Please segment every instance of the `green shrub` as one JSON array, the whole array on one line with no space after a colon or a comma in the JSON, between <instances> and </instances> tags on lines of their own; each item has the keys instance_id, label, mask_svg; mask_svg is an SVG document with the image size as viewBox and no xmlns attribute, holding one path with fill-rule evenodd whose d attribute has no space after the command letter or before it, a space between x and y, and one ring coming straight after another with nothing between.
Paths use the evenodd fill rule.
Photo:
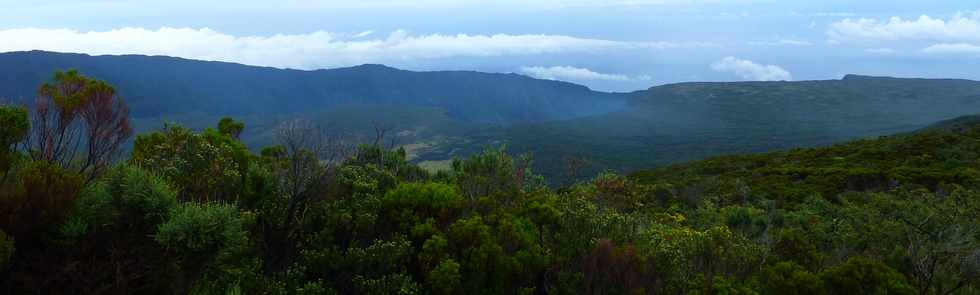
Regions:
<instances>
[{"instance_id":1,"label":"green shrub","mask_svg":"<svg viewBox=\"0 0 980 295\"><path fill-rule=\"evenodd\" d=\"M67 171L55 164L44 161L32 161L23 166L18 172L12 193L0 195L0 229L17 238L21 242L29 240L39 240L49 233L56 232L71 210L75 201L83 187L84 178L77 173Z\"/></svg>"},{"instance_id":2,"label":"green shrub","mask_svg":"<svg viewBox=\"0 0 980 295\"><path fill-rule=\"evenodd\" d=\"M11 260L13 256L15 249L15 242L12 237L10 237L0 230L0 271L2 271Z\"/></svg>"},{"instance_id":3,"label":"green shrub","mask_svg":"<svg viewBox=\"0 0 980 295\"><path fill-rule=\"evenodd\" d=\"M460 266L457 262L451 259L445 259L438 264L433 270L428 273L429 285L434 294L456 294L460 285L461 276L459 271Z\"/></svg>"},{"instance_id":4,"label":"green shrub","mask_svg":"<svg viewBox=\"0 0 980 295\"><path fill-rule=\"evenodd\" d=\"M832 294L915 294L916 290L908 284L904 276L882 262L865 257L857 256L849 259L844 263L823 272L820 276L825 281L828 291Z\"/></svg>"},{"instance_id":5,"label":"green shrub","mask_svg":"<svg viewBox=\"0 0 980 295\"><path fill-rule=\"evenodd\" d=\"M159 226L155 238L161 244L179 253L192 254L211 254L239 246L245 236L243 220L235 206L221 203L185 203L173 209L168 220Z\"/></svg>"},{"instance_id":6,"label":"green shrub","mask_svg":"<svg viewBox=\"0 0 980 295\"><path fill-rule=\"evenodd\" d=\"M809 272L801 266L791 262L780 262L763 270L760 274L761 287L768 294L826 294L824 287L824 283L820 277L814 274Z\"/></svg>"},{"instance_id":7,"label":"green shrub","mask_svg":"<svg viewBox=\"0 0 980 295\"><path fill-rule=\"evenodd\" d=\"M84 190L75 205L75 210L61 231L68 237L79 237L92 230L140 231L149 234L155 227L166 219L173 208L177 206L176 192L164 180L154 174L139 168L130 166L121 166L107 172L101 179Z\"/></svg>"}]
</instances>

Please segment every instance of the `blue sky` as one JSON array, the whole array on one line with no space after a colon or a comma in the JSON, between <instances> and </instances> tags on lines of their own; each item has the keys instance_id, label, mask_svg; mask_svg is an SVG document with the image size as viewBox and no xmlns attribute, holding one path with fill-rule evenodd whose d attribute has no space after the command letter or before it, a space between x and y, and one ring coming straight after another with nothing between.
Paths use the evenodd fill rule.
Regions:
<instances>
[{"instance_id":1,"label":"blue sky","mask_svg":"<svg viewBox=\"0 0 980 295\"><path fill-rule=\"evenodd\" d=\"M523 74L541 78L571 81L602 90L629 91L666 83L692 81L789 80L836 79L847 73L878 75L980 79L980 4L976 1L899 1L643 0L499 0L495 1L445 0L373 0L351 1L305 0L126 1L114 0L45 0L23 1L0 0L0 52L36 49L97 54L154 54L288 68L313 69L379 63L412 70L472 70Z\"/></svg>"}]
</instances>

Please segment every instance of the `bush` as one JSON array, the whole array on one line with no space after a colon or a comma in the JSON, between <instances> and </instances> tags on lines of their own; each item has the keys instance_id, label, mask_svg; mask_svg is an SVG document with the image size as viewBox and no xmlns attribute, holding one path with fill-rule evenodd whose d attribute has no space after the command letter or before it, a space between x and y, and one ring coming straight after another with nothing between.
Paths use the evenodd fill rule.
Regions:
<instances>
[{"instance_id":1,"label":"bush","mask_svg":"<svg viewBox=\"0 0 980 295\"><path fill-rule=\"evenodd\" d=\"M10 237L0 230L0 271L2 271L11 260L13 256L15 249L15 242L12 237Z\"/></svg>"},{"instance_id":2,"label":"bush","mask_svg":"<svg viewBox=\"0 0 980 295\"><path fill-rule=\"evenodd\" d=\"M180 277L174 288L180 293L184 293L192 287L193 282L202 276L211 263L224 257L233 256L243 247L248 244L246 233L244 229L245 223L240 215L236 206L217 203L185 203L173 209L168 220L160 225L154 238L169 251L175 254L181 267Z\"/></svg>"},{"instance_id":3,"label":"bush","mask_svg":"<svg viewBox=\"0 0 980 295\"><path fill-rule=\"evenodd\" d=\"M447 259L442 261L428 274L430 287L434 294L455 294L459 289L461 277L459 269L460 265L455 261L451 259Z\"/></svg>"},{"instance_id":4,"label":"bush","mask_svg":"<svg viewBox=\"0 0 980 295\"><path fill-rule=\"evenodd\" d=\"M13 147L18 143L24 140L30 128L27 112L26 108L0 105L0 184L4 181L8 172L16 163L20 157Z\"/></svg>"},{"instance_id":5,"label":"bush","mask_svg":"<svg viewBox=\"0 0 980 295\"><path fill-rule=\"evenodd\" d=\"M155 238L158 242L170 249L179 253L194 254L211 254L237 246L245 237L243 221L239 214L236 206L218 203L185 203L173 209L168 220L159 226Z\"/></svg>"},{"instance_id":6,"label":"bush","mask_svg":"<svg viewBox=\"0 0 980 295\"><path fill-rule=\"evenodd\" d=\"M150 234L158 224L164 221L172 209L177 206L176 193L164 180L149 172L132 166L121 166L110 171L100 180L84 190L76 203L75 212L63 228L63 233L69 237L78 237L92 230L104 229L131 232L135 231Z\"/></svg>"},{"instance_id":7,"label":"bush","mask_svg":"<svg viewBox=\"0 0 980 295\"><path fill-rule=\"evenodd\" d=\"M0 229L17 238L21 241L26 241L28 236L35 241L60 226L71 209L74 201L83 187L84 180L81 175L64 170L55 164L44 161L34 161L26 164L18 173L13 193L0 196Z\"/></svg>"},{"instance_id":8,"label":"bush","mask_svg":"<svg viewBox=\"0 0 980 295\"><path fill-rule=\"evenodd\" d=\"M412 219L414 224L428 217L444 220L452 216L462 205L464 201L455 188L449 185L438 183L403 183L387 193L382 200L383 207L386 211L396 214L396 220Z\"/></svg>"},{"instance_id":9,"label":"bush","mask_svg":"<svg viewBox=\"0 0 980 295\"><path fill-rule=\"evenodd\" d=\"M809 272L801 266L791 262L780 262L763 270L760 275L761 287L768 294L825 294L824 284L820 277L814 274Z\"/></svg>"},{"instance_id":10,"label":"bush","mask_svg":"<svg viewBox=\"0 0 980 295\"><path fill-rule=\"evenodd\" d=\"M182 200L212 201L237 200L240 196L245 175L248 170L249 152L243 144L229 135L221 133L210 128L206 129L200 133L196 133L186 128L174 125L166 125L162 131L137 136L129 163L158 173L170 182L178 192L178 197Z\"/></svg>"},{"instance_id":11,"label":"bush","mask_svg":"<svg viewBox=\"0 0 980 295\"><path fill-rule=\"evenodd\" d=\"M916 292L907 282L904 276L882 262L865 257L858 256L850 258L844 263L823 272L821 276L831 294L915 294Z\"/></svg>"}]
</instances>

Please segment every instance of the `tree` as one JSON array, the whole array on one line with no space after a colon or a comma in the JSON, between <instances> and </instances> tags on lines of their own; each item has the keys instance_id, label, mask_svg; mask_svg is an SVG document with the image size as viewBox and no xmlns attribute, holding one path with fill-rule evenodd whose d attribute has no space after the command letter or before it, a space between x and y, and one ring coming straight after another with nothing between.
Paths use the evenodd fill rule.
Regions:
<instances>
[{"instance_id":1,"label":"tree","mask_svg":"<svg viewBox=\"0 0 980 295\"><path fill-rule=\"evenodd\" d=\"M830 294L916 294L915 289L907 283L905 278L898 272L881 262L866 257L856 256L848 259L845 263L829 269L821 273L821 278L825 281Z\"/></svg>"},{"instance_id":2,"label":"tree","mask_svg":"<svg viewBox=\"0 0 980 295\"><path fill-rule=\"evenodd\" d=\"M914 283L920 294L950 294L976 285L980 275L975 255L980 252L980 242L976 225L977 211L972 203L976 198L976 193L955 189L946 196L939 196L935 194L904 193L895 195L871 194L867 196L867 202L853 208L852 221L861 233L862 239L873 247L879 255L887 255L897 268L909 275L910 282Z\"/></svg>"},{"instance_id":3,"label":"tree","mask_svg":"<svg viewBox=\"0 0 980 295\"><path fill-rule=\"evenodd\" d=\"M129 124L129 112L127 106L116 94L115 89L103 81L88 78L73 70L65 72L56 72L51 81L42 85L39 89L31 120L33 129L27 141L27 145L34 160L41 160L54 163L65 169L71 169L85 176L87 182L93 180L109 166L119 150L121 145L132 136L133 131Z\"/></svg>"},{"instance_id":4,"label":"tree","mask_svg":"<svg viewBox=\"0 0 980 295\"><path fill-rule=\"evenodd\" d=\"M522 156L519 163L515 165L514 159L506 152L506 148L502 146L495 149L488 149L481 153L465 159L454 159L452 165L454 174L463 194L469 198L471 203L475 203L477 198L490 196L501 197L510 197L519 193L524 189L525 183L533 182L534 175L530 171L531 156ZM508 204L513 199L505 199Z\"/></svg>"},{"instance_id":5,"label":"tree","mask_svg":"<svg viewBox=\"0 0 980 295\"><path fill-rule=\"evenodd\" d=\"M378 154L377 161L379 169L384 170L385 168L385 153L383 153L384 150L388 150L383 146L386 134L394 128L388 124L375 122L372 123L375 133L375 138L372 144L378 150L382 152ZM394 146L393 140L390 144L389 148Z\"/></svg>"},{"instance_id":6,"label":"tree","mask_svg":"<svg viewBox=\"0 0 980 295\"><path fill-rule=\"evenodd\" d=\"M15 242L13 238L9 236L0 229L0 272L3 272L5 270L8 263L13 256L15 249Z\"/></svg>"},{"instance_id":7,"label":"tree","mask_svg":"<svg viewBox=\"0 0 980 295\"><path fill-rule=\"evenodd\" d=\"M85 94L87 97L80 110L82 118L85 124L85 136L84 141L87 146L85 158L79 172L88 176L87 181L91 181L106 170L118 154L121 145L134 135L129 123L129 109L117 95L114 88L103 81L91 80L87 86Z\"/></svg>"},{"instance_id":8,"label":"tree","mask_svg":"<svg viewBox=\"0 0 980 295\"><path fill-rule=\"evenodd\" d=\"M382 173L390 175L398 180L409 181L423 181L428 179L429 175L425 170L408 162L406 152L403 148L391 149L376 145L361 144L357 146L354 154L349 158L344 161L343 166L348 167L356 166L360 169L373 170Z\"/></svg>"},{"instance_id":9,"label":"tree","mask_svg":"<svg viewBox=\"0 0 980 295\"><path fill-rule=\"evenodd\" d=\"M744 277L759 265L764 255L762 247L733 232L725 226L716 226L703 230L663 225L657 225L650 232L651 240L648 245L658 260L666 263L675 279L674 282L680 284L689 284L701 278L701 287L705 293L711 293L714 288L713 284L717 275ZM694 286L678 286L683 290ZM702 275L698 279L697 274Z\"/></svg>"},{"instance_id":10,"label":"tree","mask_svg":"<svg viewBox=\"0 0 980 295\"><path fill-rule=\"evenodd\" d=\"M459 272L460 265L452 259L444 259L435 268L428 273L428 282L435 294L446 295L456 294L460 292L460 284L461 276Z\"/></svg>"},{"instance_id":11,"label":"tree","mask_svg":"<svg viewBox=\"0 0 980 295\"><path fill-rule=\"evenodd\" d=\"M54 232L56 225L60 225L69 213L73 202L83 187L83 177L73 172L64 170L57 165L44 161L32 161L21 168L13 185L13 193L0 196L0 229L18 239L18 243L26 247L33 247L47 234Z\"/></svg>"},{"instance_id":12,"label":"tree","mask_svg":"<svg viewBox=\"0 0 980 295\"><path fill-rule=\"evenodd\" d=\"M70 236L78 237L93 232L141 232L145 235L151 233L159 223L163 222L178 204L175 191L164 180L149 172L133 166L121 166L108 172L96 182L86 187L77 201L72 216L65 225L63 232Z\"/></svg>"},{"instance_id":13,"label":"tree","mask_svg":"<svg viewBox=\"0 0 980 295\"><path fill-rule=\"evenodd\" d=\"M596 243L595 247L589 255L585 257L584 269L585 283L584 290L586 294L602 294L655 293L662 283L662 279L656 272L655 266L645 258L640 256L633 245L617 246L607 239L602 239Z\"/></svg>"},{"instance_id":14,"label":"tree","mask_svg":"<svg viewBox=\"0 0 980 295\"><path fill-rule=\"evenodd\" d=\"M777 238L773 248L774 253L782 260L795 262L797 266L802 266L807 268L814 269L821 265L822 257L822 253L818 251L815 242L811 240L803 230L795 228L781 230L777 235Z\"/></svg>"},{"instance_id":15,"label":"tree","mask_svg":"<svg viewBox=\"0 0 980 295\"><path fill-rule=\"evenodd\" d=\"M156 232L158 225L166 220L171 212L178 204L175 191L161 178L147 171L131 166L121 166L110 170L84 190L76 202L71 215L61 228L61 233L73 246L70 252L71 262L79 265L73 270L60 272L62 277L78 290L105 290L112 293L151 293L156 286L169 285L171 281L169 262L161 246L152 239L151 235Z\"/></svg>"},{"instance_id":16,"label":"tree","mask_svg":"<svg viewBox=\"0 0 980 295\"><path fill-rule=\"evenodd\" d=\"M392 190L388 191L382 199L381 206L385 213L386 221L396 225L397 229L406 230L415 225L420 223L429 218L444 224L456 217L464 201L459 195L455 187L439 183L402 183Z\"/></svg>"},{"instance_id":17,"label":"tree","mask_svg":"<svg viewBox=\"0 0 980 295\"><path fill-rule=\"evenodd\" d=\"M291 264L296 253L296 242L300 234L298 225L303 224L299 213L304 211L311 202L326 194L327 185L332 182L336 172L335 165L346 156L346 146L341 142L327 138L319 127L308 121L295 121L283 122L276 132L276 140L281 149L276 155L283 157L273 162L272 169L280 190L279 195L269 200L259 221L262 226L264 249L264 270L266 274L274 274L282 272Z\"/></svg>"},{"instance_id":18,"label":"tree","mask_svg":"<svg viewBox=\"0 0 980 295\"><path fill-rule=\"evenodd\" d=\"M27 112L27 108L7 105L0 105L0 149L9 151L14 149L16 145L25 139L30 129Z\"/></svg>"},{"instance_id":19,"label":"tree","mask_svg":"<svg viewBox=\"0 0 980 295\"><path fill-rule=\"evenodd\" d=\"M587 156L579 154L569 154L571 153L562 155L561 159L562 169L562 175L565 179L566 184L572 184L576 182L581 175L582 171L588 169L592 162Z\"/></svg>"},{"instance_id":20,"label":"tree","mask_svg":"<svg viewBox=\"0 0 980 295\"><path fill-rule=\"evenodd\" d=\"M232 118L228 117L224 117L219 121L218 126L218 130L220 133L228 135L237 140L240 139L240 136L245 127L244 123L236 121Z\"/></svg>"},{"instance_id":21,"label":"tree","mask_svg":"<svg viewBox=\"0 0 980 295\"><path fill-rule=\"evenodd\" d=\"M808 271L798 264L791 262L780 262L767 268L760 273L762 288L767 291L767 294L825 294L824 283L818 276Z\"/></svg>"},{"instance_id":22,"label":"tree","mask_svg":"<svg viewBox=\"0 0 980 295\"><path fill-rule=\"evenodd\" d=\"M5 182L9 172L13 167L19 156L16 150L16 145L23 141L26 137L30 129L30 126L26 108L2 105L0 105L0 176L0 185Z\"/></svg>"},{"instance_id":23,"label":"tree","mask_svg":"<svg viewBox=\"0 0 980 295\"><path fill-rule=\"evenodd\" d=\"M194 133L189 129L176 125L166 124L163 130L138 136L136 140L129 163L159 173L172 183L177 190L179 199L186 200L212 201L217 200L237 200L242 192L243 182L247 173L251 154L243 144L229 135L220 133L209 127L200 133Z\"/></svg>"},{"instance_id":24,"label":"tree","mask_svg":"<svg viewBox=\"0 0 980 295\"><path fill-rule=\"evenodd\" d=\"M239 250L246 242L246 234L244 221L239 214L237 207L231 205L215 203L201 203L183 203L173 210L166 222L160 224L154 238L169 251L175 255L182 271L174 288L174 294L186 294L196 280L206 271L206 267L222 255L229 255Z\"/></svg>"}]
</instances>

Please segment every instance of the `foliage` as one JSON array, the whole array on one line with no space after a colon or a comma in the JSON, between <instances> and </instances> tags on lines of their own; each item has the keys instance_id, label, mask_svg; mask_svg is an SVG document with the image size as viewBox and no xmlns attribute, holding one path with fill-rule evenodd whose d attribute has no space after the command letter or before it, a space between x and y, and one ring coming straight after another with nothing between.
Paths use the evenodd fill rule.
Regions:
<instances>
[{"instance_id":1,"label":"foliage","mask_svg":"<svg viewBox=\"0 0 980 295\"><path fill-rule=\"evenodd\" d=\"M609 240L600 240L585 260L584 277L584 292L591 294L611 292L612 293L645 293L656 292L662 287L664 278L657 268L657 264L652 261L654 258L642 256L633 245L616 246Z\"/></svg>"},{"instance_id":2,"label":"foliage","mask_svg":"<svg viewBox=\"0 0 980 295\"><path fill-rule=\"evenodd\" d=\"M0 104L0 176L0 182L6 181L8 173L18 161L20 156L16 149L16 145L25 139L30 129L27 112L26 108L10 106Z\"/></svg>"},{"instance_id":3,"label":"foliage","mask_svg":"<svg viewBox=\"0 0 980 295\"><path fill-rule=\"evenodd\" d=\"M455 294L460 292L461 276L459 272L460 264L451 259L447 259L442 261L432 270L428 273L428 282L431 289L436 294Z\"/></svg>"},{"instance_id":4,"label":"foliage","mask_svg":"<svg viewBox=\"0 0 980 295\"><path fill-rule=\"evenodd\" d=\"M240 197L243 179L248 169L249 152L242 144L230 136L209 128L200 133L195 133L185 127L167 124L162 131L138 136L129 163L158 173L171 182L178 191L179 198L183 200L195 199L203 201L226 200L235 200Z\"/></svg>"},{"instance_id":5,"label":"foliage","mask_svg":"<svg viewBox=\"0 0 980 295\"><path fill-rule=\"evenodd\" d=\"M216 203L184 203L172 210L167 221L159 225L153 238L176 256L181 272L174 288L178 291L188 290L191 285L202 276L209 266L214 266L218 272L223 268L231 268L235 265L221 265L221 261L230 256L235 256L243 246L247 246L247 238L245 228L245 223L236 206Z\"/></svg>"},{"instance_id":6,"label":"foliage","mask_svg":"<svg viewBox=\"0 0 980 295\"><path fill-rule=\"evenodd\" d=\"M764 248L749 241L723 226L717 226L702 230L687 228L679 228L668 226L655 226L650 232L651 238L646 246L656 259L663 262L664 267L670 268L668 272L675 275L667 279L680 286L696 282L700 282L706 293L714 289L715 276L733 277L739 277L743 278L757 266L764 255Z\"/></svg>"},{"instance_id":7,"label":"foliage","mask_svg":"<svg viewBox=\"0 0 980 295\"><path fill-rule=\"evenodd\" d=\"M823 280L818 275L811 273L802 267L792 262L780 262L765 269L759 274L760 278L760 286L765 290L766 294L826 294Z\"/></svg>"},{"instance_id":8,"label":"foliage","mask_svg":"<svg viewBox=\"0 0 980 295\"><path fill-rule=\"evenodd\" d=\"M853 257L844 263L828 270L820 275L826 283L830 293L835 294L915 294L915 290L906 282L904 277L896 271L881 262L862 257Z\"/></svg>"},{"instance_id":9,"label":"foliage","mask_svg":"<svg viewBox=\"0 0 980 295\"><path fill-rule=\"evenodd\" d=\"M171 210L177 206L176 194L165 181L147 171L132 166L122 166L109 172L97 182L87 187L75 203L76 209L62 230L68 237L78 237L84 235L90 231L136 231L146 234L150 233L148 229L154 228L166 219Z\"/></svg>"},{"instance_id":10,"label":"foliage","mask_svg":"<svg viewBox=\"0 0 980 295\"><path fill-rule=\"evenodd\" d=\"M291 120L277 134L279 144L254 155L236 136L243 125L229 118L201 132L169 124L161 131L139 136L129 161L86 183L85 176L51 162L27 161L12 167L11 181L1 182L0 265L0 287L13 293L272 294L710 294L978 294L980 235L977 230L980 197L980 127L940 129L820 148L721 157L624 175L608 172L560 189L549 189L533 171L531 156L513 157L500 147L454 161L452 171L430 174L410 162L406 148L385 148L381 141L352 149L325 136L319 126Z\"/></svg>"},{"instance_id":11,"label":"foliage","mask_svg":"<svg viewBox=\"0 0 980 295\"><path fill-rule=\"evenodd\" d=\"M112 292L129 293L145 293L168 284L171 277L164 251L151 237L159 224L167 220L170 212L178 205L175 193L163 179L147 171L131 166L119 166L107 172L104 176L88 186L74 203L72 214L61 227L61 243L72 245L69 260L78 265L76 271L92 273L85 276L79 276L72 273L55 273L68 279L67 287L82 289L98 286Z\"/></svg>"},{"instance_id":12,"label":"foliage","mask_svg":"<svg viewBox=\"0 0 980 295\"><path fill-rule=\"evenodd\" d=\"M245 127L244 123L236 121L232 118L228 117L224 117L219 121L218 126L218 132L228 135L236 139L238 139Z\"/></svg>"},{"instance_id":13,"label":"foliage","mask_svg":"<svg viewBox=\"0 0 980 295\"><path fill-rule=\"evenodd\" d=\"M134 134L129 122L129 110L125 103L117 96L115 88L103 81L86 77L74 69L65 72L59 71L55 73L50 82L44 83L37 91L38 95L32 116L32 131L27 141L33 159L55 163L64 169L70 169L86 176L87 181L93 180L107 169L119 152L121 145Z\"/></svg>"},{"instance_id":14,"label":"foliage","mask_svg":"<svg viewBox=\"0 0 980 295\"><path fill-rule=\"evenodd\" d=\"M13 256L15 249L15 240L2 231L0 231L0 271L4 270Z\"/></svg>"},{"instance_id":15,"label":"foliage","mask_svg":"<svg viewBox=\"0 0 980 295\"><path fill-rule=\"evenodd\" d=\"M387 192L381 201L383 210L388 212L387 219L398 224L411 225L419 224L429 218L433 218L444 223L457 215L463 204L463 198L459 195L454 187L445 184L435 183L405 183Z\"/></svg>"},{"instance_id":16,"label":"foliage","mask_svg":"<svg viewBox=\"0 0 980 295\"><path fill-rule=\"evenodd\" d=\"M23 140L27 135L30 127L26 108L4 105L0 105L0 129L0 146L8 150L12 150L13 146Z\"/></svg>"},{"instance_id":17,"label":"foliage","mask_svg":"<svg viewBox=\"0 0 980 295\"><path fill-rule=\"evenodd\" d=\"M36 241L45 235L54 231L69 214L73 202L83 187L83 177L79 174L61 169L58 165L44 161L33 161L24 165L16 174L17 178L9 189L14 192L0 196L0 229L20 240L22 245L32 245L27 241Z\"/></svg>"},{"instance_id":18,"label":"foliage","mask_svg":"<svg viewBox=\"0 0 980 295\"><path fill-rule=\"evenodd\" d=\"M243 222L235 206L215 203L184 203L172 211L170 218L159 226L155 239L169 249L181 254L190 257L206 256L210 254L233 250L244 239Z\"/></svg>"}]
</instances>

